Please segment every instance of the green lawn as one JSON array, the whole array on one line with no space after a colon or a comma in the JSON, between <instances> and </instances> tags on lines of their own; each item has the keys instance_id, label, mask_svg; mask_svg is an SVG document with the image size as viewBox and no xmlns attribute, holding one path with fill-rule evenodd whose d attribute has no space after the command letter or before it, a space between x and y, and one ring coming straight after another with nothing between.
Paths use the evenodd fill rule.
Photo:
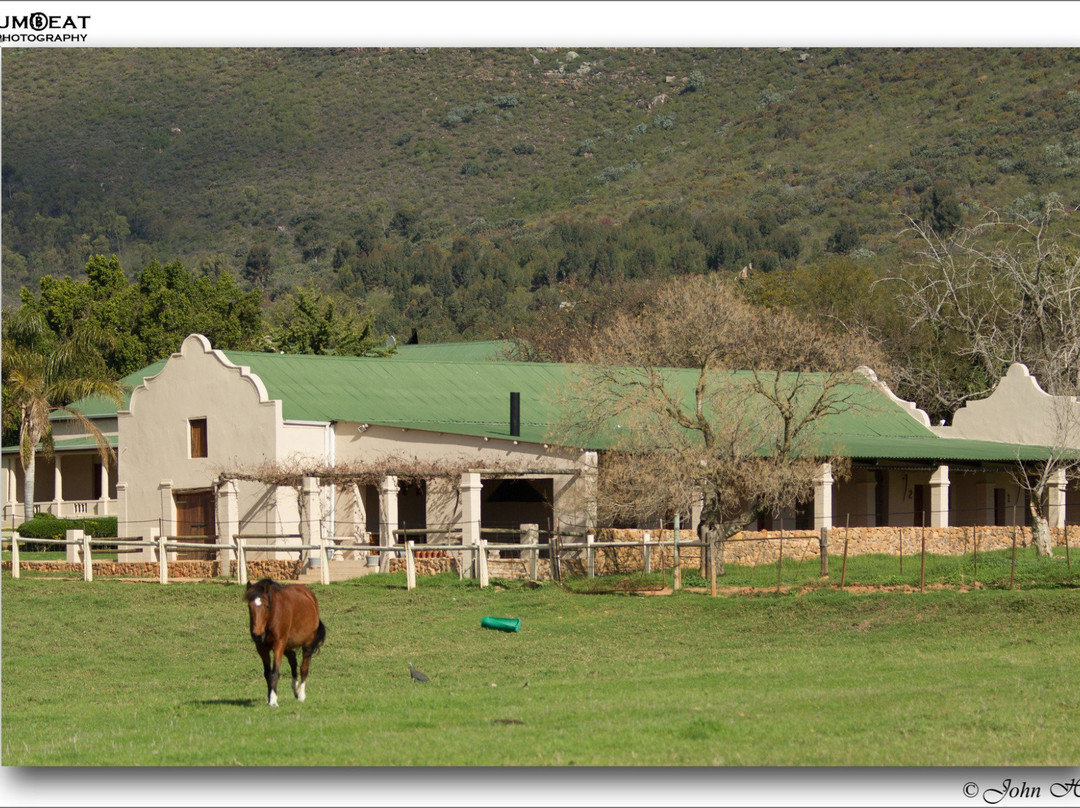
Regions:
<instances>
[{"instance_id":1,"label":"green lawn","mask_svg":"<svg viewBox=\"0 0 1080 808\"><path fill-rule=\"evenodd\" d=\"M246 614L238 584L159 584L32 578L13 580L5 572L2 594L2 758L4 766L445 766L1065 766L1080 760L1074 675L1080 660L1080 597L1074 589L859 595L825 590L813 594L715 599L687 592L671 596L575 595L550 584L532 590L511 582L482 591L452 575L423 578L417 591L405 591L403 574L374 576L316 588L329 638L313 663L306 704L297 703L283 674L278 710L267 708L260 663L247 634ZM487 615L520 617L521 633L490 632L479 625ZM409 660L433 679L427 686L410 682Z\"/></svg>"}]
</instances>

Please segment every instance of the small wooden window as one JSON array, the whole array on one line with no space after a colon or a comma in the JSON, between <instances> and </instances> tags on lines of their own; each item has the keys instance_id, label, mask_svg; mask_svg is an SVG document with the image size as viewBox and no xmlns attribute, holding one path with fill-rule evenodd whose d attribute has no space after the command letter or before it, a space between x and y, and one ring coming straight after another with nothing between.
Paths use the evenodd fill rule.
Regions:
<instances>
[{"instance_id":1,"label":"small wooden window","mask_svg":"<svg viewBox=\"0 0 1080 808\"><path fill-rule=\"evenodd\" d=\"M189 421L190 427L190 449L192 458L208 458L207 420L203 418L201 419L193 419Z\"/></svg>"}]
</instances>

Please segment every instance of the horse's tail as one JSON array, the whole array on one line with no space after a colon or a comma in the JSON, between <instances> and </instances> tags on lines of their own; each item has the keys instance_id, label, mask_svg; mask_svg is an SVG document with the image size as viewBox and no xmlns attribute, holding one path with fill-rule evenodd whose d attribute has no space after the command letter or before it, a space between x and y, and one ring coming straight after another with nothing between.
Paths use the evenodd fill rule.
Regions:
<instances>
[{"instance_id":1,"label":"horse's tail","mask_svg":"<svg viewBox=\"0 0 1080 808\"><path fill-rule=\"evenodd\" d=\"M315 637L309 645L304 647L304 651L310 656L316 654L325 641L326 635L326 627L320 619L316 632Z\"/></svg>"}]
</instances>

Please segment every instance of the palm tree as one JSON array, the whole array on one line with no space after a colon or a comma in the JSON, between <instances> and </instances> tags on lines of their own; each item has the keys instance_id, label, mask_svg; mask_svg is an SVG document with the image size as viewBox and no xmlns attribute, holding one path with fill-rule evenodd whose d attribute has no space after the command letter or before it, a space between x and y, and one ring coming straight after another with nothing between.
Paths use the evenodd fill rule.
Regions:
<instances>
[{"instance_id":1,"label":"palm tree","mask_svg":"<svg viewBox=\"0 0 1080 808\"><path fill-rule=\"evenodd\" d=\"M29 520L34 516L34 491L36 460L39 446L44 457L51 457L53 448L51 415L62 412L78 422L96 442L103 463L115 463L115 454L104 435L92 421L69 405L87 397L106 398L121 406L124 400L124 388L119 382L108 377L103 370L104 364L84 333L61 341L32 316L20 318L19 328L6 329L3 350L3 420L5 427L17 428L20 451L20 462L24 472L24 519Z\"/></svg>"}]
</instances>

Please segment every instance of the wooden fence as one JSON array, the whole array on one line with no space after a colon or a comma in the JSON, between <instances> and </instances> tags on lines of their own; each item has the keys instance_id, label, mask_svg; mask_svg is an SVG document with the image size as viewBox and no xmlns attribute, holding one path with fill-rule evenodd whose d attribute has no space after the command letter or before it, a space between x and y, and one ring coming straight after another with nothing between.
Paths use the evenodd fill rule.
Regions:
<instances>
[{"instance_id":1,"label":"wooden fence","mask_svg":"<svg viewBox=\"0 0 1080 808\"><path fill-rule=\"evenodd\" d=\"M236 557L235 574L239 584L247 584L250 553L265 552L311 554L318 561L321 583L330 584L330 554L341 552L379 553L382 559L404 556L408 589L416 588L416 542L406 535L433 532L424 530L398 531L406 539L403 543L387 546L360 544L336 537L321 539L314 543L304 543L298 534L251 534L238 536L232 543L198 543L183 537L160 536L155 539L111 537L93 539L80 530L71 530L65 539L20 538L17 533L11 536L12 578L20 578L20 543L77 548L85 582L93 580L93 548L128 548L152 550L156 556L160 584L169 583L169 553L203 550L220 554L230 552ZM489 585L489 555L508 551L519 553L532 580L537 578L540 555L545 551L554 561L552 568L555 577L561 577L560 558L574 551L583 553L585 570L590 577L596 575L596 553L606 548L628 548L642 550L644 558L644 571L650 571L651 550L671 547L677 560L679 548L702 547L704 543L652 540L648 531L640 541L596 541L593 533L552 535L549 542L539 542L537 531L525 531L529 539L522 543L494 543L481 538L478 546L461 543L436 545L439 550L460 556L459 571L463 578L466 569L475 574L481 588ZM507 534L506 530L493 529L485 532ZM422 545L421 549L429 549L434 545ZM280 539L297 540L283 543Z\"/></svg>"},{"instance_id":2,"label":"wooden fence","mask_svg":"<svg viewBox=\"0 0 1080 808\"><path fill-rule=\"evenodd\" d=\"M420 529L395 531L395 537L404 541L388 546L356 543L353 538L329 537L306 543L300 534L243 534L226 543L198 543L184 537L158 537L150 539L102 538L93 540L81 531L69 531L66 539L26 539L11 535L12 578L20 577L20 544L75 546L85 581L93 580L93 548L148 548L157 564L160 583L169 581L169 555L184 551L201 550L217 554L219 575L226 578L234 574L230 559L236 557L235 576L240 584L247 584L251 553L298 553L298 564L308 552L312 567L318 566L321 584L330 583L330 559L336 552L380 555L379 571L391 571L390 559L403 557L408 589L416 588L417 552L434 548L457 558L460 577L476 578L482 588L489 585L491 562L511 553L522 566L521 570L531 581L549 575L558 582L566 575L596 576L613 572L639 571L650 573L658 566L673 571L673 589L680 589L685 550L708 581L713 595L717 592L717 575L724 576L724 561L753 566L776 565L778 589L786 559L801 562L809 556L819 555L822 578L829 575L829 533L833 533L834 551L842 555L839 585L845 587L849 546L849 530L805 531L767 536L739 535L717 542L680 539L679 531L666 531L672 538L654 538L649 530L629 540L597 540L595 533L541 533L535 525L522 525L520 542L490 542L482 536L512 532L505 529L482 529L479 544L465 544L460 529ZM912 528L906 554L902 529L899 536L900 572L906 555L918 556L921 569L929 552L941 552L938 548L928 548L927 529ZM1011 546L1014 567L1019 529L1009 529L1008 543L982 541L973 529L957 529L968 535L976 569L981 551ZM418 546L412 537L434 533L447 538L456 534L457 543L422 544ZM1062 531L1066 565L1072 571L1068 530ZM550 569L540 570L541 554L550 560ZM924 568L920 570L920 589L925 583ZM630 559L617 557L618 553L629 553ZM764 548L748 552L739 548Z\"/></svg>"}]
</instances>

